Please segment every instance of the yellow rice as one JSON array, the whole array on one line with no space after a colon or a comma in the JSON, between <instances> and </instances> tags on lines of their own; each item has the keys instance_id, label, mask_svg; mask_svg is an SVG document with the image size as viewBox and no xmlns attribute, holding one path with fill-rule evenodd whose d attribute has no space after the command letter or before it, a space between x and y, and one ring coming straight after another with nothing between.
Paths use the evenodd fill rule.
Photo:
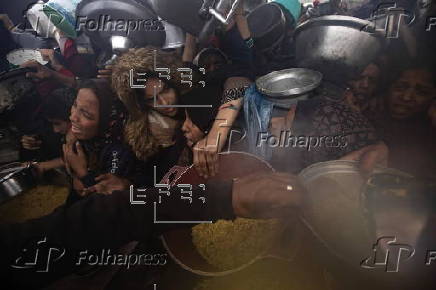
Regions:
<instances>
[{"instance_id":1,"label":"yellow rice","mask_svg":"<svg viewBox=\"0 0 436 290\"><path fill-rule=\"evenodd\" d=\"M44 185L35 187L20 195L0 205L0 224L13 223L19 223L27 220L37 218L49 214L56 208L65 202L66 197L68 193L68 188L50 185Z\"/></svg>"},{"instance_id":2,"label":"yellow rice","mask_svg":"<svg viewBox=\"0 0 436 290\"><path fill-rule=\"evenodd\" d=\"M205 259L210 264L221 270L231 270L250 262L258 256L268 251L278 237L281 231L281 224L276 220L257 220L238 218L234 221L230 221L220 220L212 224L201 224L192 228L192 236L193 242L199 252Z\"/></svg>"}]
</instances>

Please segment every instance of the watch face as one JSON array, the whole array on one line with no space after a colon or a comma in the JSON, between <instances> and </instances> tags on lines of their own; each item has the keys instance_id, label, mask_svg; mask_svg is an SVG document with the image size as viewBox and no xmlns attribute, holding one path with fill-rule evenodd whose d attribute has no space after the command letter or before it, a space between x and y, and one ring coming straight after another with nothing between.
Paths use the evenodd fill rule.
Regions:
<instances>
[{"instance_id":1,"label":"watch face","mask_svg":"<svg viewBox=\"0 0 436 290\"><path fill-rule=\"evenodd\" d=\"M48 63L48 61L45 61L42 57L41 53L37 50L33 49L18 49L11 51L7 56L7 58L8 62L14 65L18 65L19 66L30 60L35 60L41 64L44 65Z\"/></svg>"}]
</instances>

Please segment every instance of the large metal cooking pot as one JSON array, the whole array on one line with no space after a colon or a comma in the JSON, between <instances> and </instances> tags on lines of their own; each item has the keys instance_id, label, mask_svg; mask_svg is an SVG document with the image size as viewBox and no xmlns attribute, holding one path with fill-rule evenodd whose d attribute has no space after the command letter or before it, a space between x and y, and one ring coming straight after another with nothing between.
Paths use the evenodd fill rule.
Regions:
<instances>
[{"instance_id":1,"label":"large metal cooking pot","mask_svg":"<svg viewBox=\"0 0 436 290\"><path fill-rule=\"evenodd\" d=\"M319 71L323 74L325 80L341 83L357 76L369 63L375 59L383 47L385 40L384 34L372 30L373 26L371 22L353 17L338 15L332 15L311 19L303 23L297 27L294 35L296 46L296 58L297 66L313 69Z\"/></svg>"},{"instance_id":2,"label":"large metal cooking pot","mask_svg":"<svg viewBox=\"0 0 436 290\"><path fill-rule=\"evenodd\" d=\"M303 210L303 214L302 218L307 226L314 232L318 239L322 241L330 251L343 260L348 261L352 264L356 261L363 259L370 249L375 237L374 229L370 228L369 222L364 215L362 200L362 189L364 185L364 181L358 169L357 163L350 161L330 161L328 162L316 163L303 170L299 175L300 179L305 186L308 192Z\"/></svg>"},{"instance_id":3,"label":"large metal cooking pot","mask_svg":"<svg viewBox=\"0 0 436 290\"><path fill-rule=\"evenodd\" d=\"M415 278L426 270L431 270L424 263L427 249L422 243L426 240L434 239L434 235L429 235L427 231L432 223L431 218L434 205L432 210L431 197L434 193L432 188L425 189L427 185L407 174L394 169L384 168L377 168L367 181L363 179L360 173L358 162L339 160L312 164L298 175L307 190L301 216L303 222L321 246L318 255L323 258L327 268L332 269L341 275L344 280L350 279L348 275L352 275L371 283L371 289L379 283L384 283L391 285L402 283L404 279ZM389 250L395 251L394 246L389 244L401 245L405 249L401 260L402 264L399 273L392 274L380 268L384 255L388 255ZM397 260L393 256L384 263L386 269L394 272ZM407 255L415 256L414 260L405 263Z\"/></svg>"},{"instance_id":4,"label":"large metal cooking pot","mask_svg":"<svg viewBox=\"0 0 436 290\"><path fill-rule=\"evenodd\" d=\"M233 15L240 0L181 0L177 1L167 0L146 0L151 6L154 12L160 17L172 24L180 27L185 31L198 37L200 43L206 44L209 38L213 33L219 24L228 24Z\"/></svg>"},{"instance_id":5,"label":"large metal cooking pot","mask_svg":"<svg viewBox=\"0 0 436 290\"><path fill-rule=\"evenodd\" d=\"M203 4L203 0L180 0L176 1L170 0L149 0L152 8L160 17L170 23L180 27L185 31L193 35L198 36L202 29L205 24L205 20L200 17L199 12Z\"/></svg>"},{"instance_id":6,"label":"large metal cooking pot","mask_svg":"<svg viewBox=\"0 0 436 290\"><path fill-rule=\"evenodd\" d=\"M35 186L37 182L36 175L34 168L29 164L25 166L17 162L16 162L0 167L0 203L18 195L27 190Z\"/></svg>"},{"instance_id":7,"label":"large metal cooking pot","mask_svg":"<svg viewBox=\"0 0 436 290\"><path fill-rule=\"evenodd\" d=\"M162 21L163 25L164 25L165 31L166 36L164 46L163 44L163 49L169 49L176 48L184 46L185 42L185 33L181 28L170 23L166 21Z\"/></svg>"},{"instance_id":8,"label":"large metal cooking pot","mask_svg":"<svg viewBox=\"0 0 436 290\"><path fill-rule=\"evenodd\" d=\"M248 25L251 33L256 42L256 49L263 51L268 50L278 45L283 38L285 34L287 24L285 16L281 8L281 6L275 3L267 3L259 6L248 15L247 18Z\"/></svg>"},{"instance_id":9,"label":"large metal cooking pot","mask_svg":"<svg viewBox=\"0 0 436 290\"><path fill-rule=\"evenodd\" d=\"M102 49L106 49L111 46L110 38L113 36L120 36L127 37L130 42L132 47L140 47L150 45L160 47L165 43L165 30L157 15L152 10L148 4L148 1L122 0L83 0L77 7L76 13L77 23L77 28L86 33L93 41L97 45Z\"/></svg>"}]
</instances>

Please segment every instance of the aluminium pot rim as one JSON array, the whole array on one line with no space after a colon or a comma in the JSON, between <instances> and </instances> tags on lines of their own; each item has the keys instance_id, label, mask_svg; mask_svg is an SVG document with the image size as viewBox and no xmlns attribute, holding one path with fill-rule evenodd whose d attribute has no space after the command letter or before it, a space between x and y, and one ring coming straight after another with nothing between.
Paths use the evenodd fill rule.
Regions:
<instances>
[{"instance_id":1,"label":"aluminium pot rim","mask_svg":"<svg viewBox=\"0 0 436 290\"><path fill-rule=\"evenodd\" d=\"M370 21L350 16L340 15L326 15L328 16L323 16L307 20L296 27L294 35L296 36L300 33L308 29L313 27L330 26L340 26L345 27L354 28L361 31L365 31L364 29L373 25ZM374 32L372 35L376 35Z\"/></svg>"}]
</instances>

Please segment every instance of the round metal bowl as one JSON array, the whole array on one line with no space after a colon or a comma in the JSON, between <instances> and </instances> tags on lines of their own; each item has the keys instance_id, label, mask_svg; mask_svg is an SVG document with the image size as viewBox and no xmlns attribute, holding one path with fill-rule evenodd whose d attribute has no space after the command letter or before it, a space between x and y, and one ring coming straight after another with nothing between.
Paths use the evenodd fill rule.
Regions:
<instances>
[{"instance_id":1,"label":"round metal bowl","mask_svg":"<svg viewBox=\"0 0 436 290\"><path fill-rule=\"evenodd\" d=\"M211 264L200 252L194 242L193 233L193 229L189 228L181 228L166 232L161 238L164 246L173 260L183 269L200 276L218 277L233 274L248 267L259 260L267 258L274 258L288 261L292 260L297 253L300 241L299 238L300 228L289 221L284 221L281 225L270 231L266 230L265 234L274 236L273 245L265 245L264 249L245 261L231 267L221 268ZM229 153L220 153L219 158L220 168L226 168L212 178L216 181L229 180L241 177L253 172L271 173L275 170L265 161L253 155L243 152L231 152ZM203 180L192 167L183 169L183 173L171 182L165 176L161 183L177 184L188 183L192 184L203 183ZM228 232L235 231L236 223L221 232L213 230L214 225L203 224L201 227L209 233L207 236L203 236L203 242L210 245L214 243L214 239L219 239L225 237ZM220 249L218 255L230 258L237 253L233 252L235 245L229 240L228 249ZM278 246L282 244L279 242L286 242L283 246L286 248L285 253L280 253ZM246 251L253 251L253 245L247 244ZM250 236L249 231L241 234ZM236 162L239 166L234 166Z\"/></svg>"},{"instance_id":2,"label":"round metal bowl","mask_svg":"<svg viewBox=\"0 0 436 290\"><path fill-rule=\"evenodd\" d=\"M296 56L297 66L313 69L321 72L326 80L337 82L342 82L347 81L357 76L369 63L375 59L383 47L386 39L382 32L374 30L374 26L371 22L353 17L338 15L332 15L311 19L299 25L296 29L294 36L296 47Z\"/></svg>"},{"instance_id":3,"label":"round metal bowl","mask_svg":"<svg viewBox=\"0 0 436 290\"><path fill-rule=\"evenodd\" d=\"M37 182L36 175L31 165L23 166L21 163L16 162L0 167L0 203L10 199L14 197L35 186L36 186Z\"/></svg>"},{"instance_id":4,"label":"round metal bowl","mask_svg":"<svg viewBox=\"0 0 436 290\"><path fill-rule=\"evenodd\" d=\"M338 257L342 260L355 264L366 256L371 249L372 244L375 240L375 233L369 228L369 223L362 210L361 195L364 185L364 181L359 171L357 162L336 160L338 161L333 161L323 162L312 165L305 169L299 174L299 178L306 188L308 193L305 197L302 218L304 224L312 231L314 235L333 255Z\"/></svg>"},{"instance_id":5,"label":"round metal bowl","mask_svg":"<svg viewBox=\"0 0 436 290\"><path fill-rule=\"evenodd\" d=\"M300 96L318 87L322 79L322 74L317 71L303 68L292 68L273 72L261 77L256 80L256 88L262 93L270 97L285 97L287 98Z\"/></svg>"},{"instance_id":6,"label":"round metal bowl","mask_svg":"<svg viewBox=\"0 0 436 290\"><path fill-rule=\"evenodd\" d=\"M390 168L376 168L367 181L363 178L359 170L359 163L355 161L337 160L317 163L306 168L299 174L299 178L307 190L302 208L301 220L326 251L322 255L327 258L325 263L332 263L338 265L338 260L346 268L357 272L366 270L361 265L373 252L373 246L381 237L394 237L404 243L414 247L417 251L421 248L417 242L423 238L424 230L430 217L429 202L425 194L418 189L416 179L409 174Z\"/></svg>"}]
</instances>

